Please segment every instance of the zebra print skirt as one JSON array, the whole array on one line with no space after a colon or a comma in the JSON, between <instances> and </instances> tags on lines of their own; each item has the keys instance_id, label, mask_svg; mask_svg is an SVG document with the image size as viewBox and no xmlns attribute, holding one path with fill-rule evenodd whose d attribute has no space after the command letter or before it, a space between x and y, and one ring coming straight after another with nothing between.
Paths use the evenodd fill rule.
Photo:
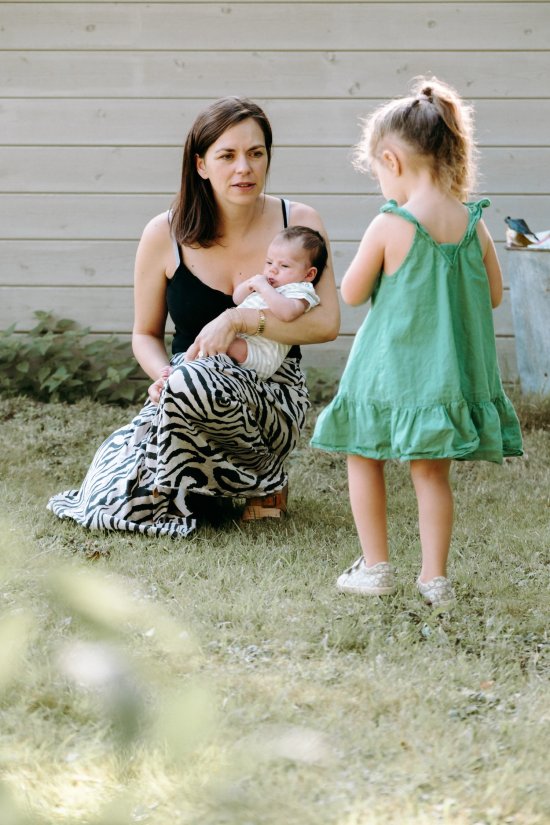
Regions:
<instances>
[{"instance_id":1,"label":"zebra print skirt","mask_svg":"<svg viewBox=\"0 0 550 825\"><path fill-rule=\"evenodd\" d=\"M269 494L283 488L287 480L284 462L296 445L309 404L305 380L296 360L287 358L276 373L266 381L259 380L254 372L236 365L228 356L218 355L185 364L183 353L172 357L173 371L166 384L158 406L149 401L130 423L111 434L98 449L80 489L66 491L52 497L47 506L58 517L72 519L87 528L138 532L149 535L186 536L196 528L196 520L186 501L186 493L214 496L248 497Z\"/></svg>"}]
</instances>

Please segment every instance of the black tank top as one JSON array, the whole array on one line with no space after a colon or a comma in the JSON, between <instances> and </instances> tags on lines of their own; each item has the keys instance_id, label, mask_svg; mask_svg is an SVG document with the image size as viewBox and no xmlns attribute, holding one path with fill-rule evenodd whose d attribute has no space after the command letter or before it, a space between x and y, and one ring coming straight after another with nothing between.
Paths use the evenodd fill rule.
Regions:
<instances>
[{"instance_id":1,"label":"black tank top","mask_svg":"<svg viewBox=\"0 0 550 825\"><path fill-rule=\"evenodd\" d=\"M186 351L204 326L224 311L235 306L232 296L205 284L185 265L179 244L178 245L179 265L173 276L168 282L166 294L167 309L175 327L175 332L172 343L172 354ZM300 346L294 345L286 356L301 359ZM286 202L281 198L284 228L288 226L288 219Z\"/></svg>"}]
</instances>

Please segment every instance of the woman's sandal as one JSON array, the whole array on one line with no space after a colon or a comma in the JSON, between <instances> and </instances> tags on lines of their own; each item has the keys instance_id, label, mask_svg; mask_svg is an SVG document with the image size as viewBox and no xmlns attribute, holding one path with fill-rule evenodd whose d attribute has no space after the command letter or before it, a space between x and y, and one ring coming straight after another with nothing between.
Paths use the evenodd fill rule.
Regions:
<instances>
[{"instance_id":1,"label":"woman's sandal","mask_svg":"<svg viewBox=\"0 0 550 825\"><path fill-rule=\"evenodd\" d=\"M287 512L288 483L283 489L277 492L266 496L247 499L245 507L241 517L241 521L252 521L267 518L281 518L283 514Z\"/></svg>"}]
</instances>

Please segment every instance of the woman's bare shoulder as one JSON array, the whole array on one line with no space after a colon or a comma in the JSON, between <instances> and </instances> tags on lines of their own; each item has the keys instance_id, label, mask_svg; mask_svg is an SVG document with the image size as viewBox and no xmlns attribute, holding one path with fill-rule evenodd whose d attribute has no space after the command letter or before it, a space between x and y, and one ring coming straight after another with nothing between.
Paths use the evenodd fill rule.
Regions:
<instances>
[{"instance_id":1,"label":"woman's bare shoulder","mask_svg":"<svg viewBox=\"0 0 550 825\"><path fill-rule=\"evenodd\" d=\"M170 221L171 215L170 211L165 211L150 219L143 230L142 237L149 239L152 241L162 242L171 239L171 232Z\"/></svg>"},{"instance_id":2,"label":"woman's bare shoulder","mask_svg":"<svg viewBox=\"0 0 550 825\"><path fill-rule=\"evenodd\" d=\"M171 277L177 265L177 256L174 252L174 244L170 227L170 212L164 212L152 218L146 225L141 236L136 255L136 271L156 272L161 276Z\"/></svg>"},{"instance_id":3,"label":"woman's bare shoulder","mask_svg":"<svg viewBox=\"0 0 550 825\"><path fill-rule=\"evenodd\" d=\"M312 207L306 204L300 202L290 201L290 210L289 221L290 225L300 225L307 226L320 231L324 231L324 226L321 218L318 212Z\"/></svg>"}]
</instances>

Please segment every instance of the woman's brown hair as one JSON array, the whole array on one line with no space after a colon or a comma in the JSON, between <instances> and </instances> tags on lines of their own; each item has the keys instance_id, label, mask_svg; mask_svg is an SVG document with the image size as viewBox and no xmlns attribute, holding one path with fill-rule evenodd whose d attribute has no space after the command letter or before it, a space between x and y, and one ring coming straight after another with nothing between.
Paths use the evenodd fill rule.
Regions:
<instances>
[{"instance_id":1,"label":"woman's brown hair","mask_svg":"<svg viewBox=\"0 0 550 825\"><path fill-rule=\"evenodd\" d=\"M271 158L272 132L268 118L260 107L249 99L231 96L217 100L198 115L186 139L183 156L180 190L173 204L171 227L174 237L179 244L207 247L214 243L218 235L218 213L210 182L199 175L196 168L196 157L203 157L208 149L227 129L248 118L254 119L263 131L269 168Z\"/></svg>"}]
</instances>

